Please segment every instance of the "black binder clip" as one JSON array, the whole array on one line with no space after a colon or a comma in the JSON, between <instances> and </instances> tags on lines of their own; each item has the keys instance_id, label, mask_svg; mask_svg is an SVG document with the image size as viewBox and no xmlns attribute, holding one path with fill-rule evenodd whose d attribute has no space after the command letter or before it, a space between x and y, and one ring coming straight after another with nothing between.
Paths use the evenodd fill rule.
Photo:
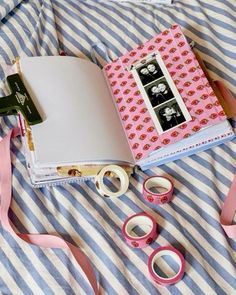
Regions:
<instances>
[{"instance_id":1,"label":"black binder clip","mask_svg":"<svg viewBox=\"0 0 236 295\"><path fill-rule=\"evenodd\" d=\"M4 116L13 115L17 114L17 112L21 112L28 124L31 125L37 124L42 122L42 119L34 103L22 81L19 74L13 74L6 78L8 85L11 91L11 94L5 97L0 98L0 116Z\"/></svg>"}]
</instances>

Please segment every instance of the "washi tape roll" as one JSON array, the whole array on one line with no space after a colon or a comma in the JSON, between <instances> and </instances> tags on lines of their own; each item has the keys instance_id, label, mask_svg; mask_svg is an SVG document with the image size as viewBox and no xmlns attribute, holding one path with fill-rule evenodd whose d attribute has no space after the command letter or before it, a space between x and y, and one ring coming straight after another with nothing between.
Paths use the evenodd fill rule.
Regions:
<instances>
[{"instance_id":1,"label":"washi tape roll","mask_svg":"<svg viewBox=\"0 0 236 295\"><path fill-rule=\"evenodd\" d=\"M185 268L185 261L183 256L176 248L169 246L163 246L165 247L160 247L154 250L149 257L148 262L148 268L151 278L158 284L164 286L177 283L177 282L181 280L184 274ZM158 259L163 256L167 256L166 255L171 257L171 258L175 260L179 267L178 270L174 276L170 277L163 277L158 274L155 269L155 265L159 266L158 265Z\"/></svg>"},{"instance_id":2,"label":"washi tape roll","mask_svg":"<svg viewBox=\"0 0 236 295\"><path fill-rule=\"evenodd\" d=\"M173 194L174 186L172 182L169 178L162 176L153 176L148 178L144 181L143 188L143 196L147 201L156 205L164 204L165 203L169 202L173 198ZM163 190L164 189L165 191L160 193L156 193L151 190L153 188L161 189Z\"/></svg>"},{"instance_id":3,"label":"washi tape roll","mask_svg":"<svg viewBox=\"0 0 236 295\"><path fill-rule=\"evenodd\" d=\"M109 165L100 170L100 172L96 175L95 179L95 183L97 190L99 194L105 197L118 197L122 195L127 191L129 184L129 178L125 170L119 166L115 165ZM104 183L104 177L113 174L117 175L120 181L120 187L118 191L114 192L111 191Z\"/></svg>"},{"instance_id":4,"label":"washi tape roll","mask_svg":"<svg viewBox=\"0 0 236 295\"><path fill-rule=\"evenodd\" d=\"M137 248L142 248L146 247L150 244L156 239L157 235L157 225L155 219L151 216L145 213L139 213L134 215L133 215L127 219L124 223L122 227L122 232L125 238L127 243L132 247ZM139 226L142 230L141 235L137 236L137 234L133 230ZM148 230L143 231L143 227L148 228Z\"/></svg>"}]
</instances>

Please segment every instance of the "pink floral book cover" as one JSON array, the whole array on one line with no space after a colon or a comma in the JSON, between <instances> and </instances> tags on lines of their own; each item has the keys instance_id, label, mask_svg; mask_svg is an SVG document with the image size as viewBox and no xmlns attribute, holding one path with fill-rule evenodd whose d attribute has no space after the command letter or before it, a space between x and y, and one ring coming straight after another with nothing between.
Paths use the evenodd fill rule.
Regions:
<instances>
[{"instance_id":1,"label":"pink floral book cover","mask_svg":"<svg viewBox=\"0 0 236 295\"><path fill-rule=\"evenodd\" d=\"M226 116L205 75L179 26L175 24L150 40L127 53L121 57L106 65L104 69L119 114L133 155L136 160L140 160L145 158L152 152L166 146L174 143L188 137L204 128L214 125L221 121L226 120Z\"/></svg>"}]
</instances>

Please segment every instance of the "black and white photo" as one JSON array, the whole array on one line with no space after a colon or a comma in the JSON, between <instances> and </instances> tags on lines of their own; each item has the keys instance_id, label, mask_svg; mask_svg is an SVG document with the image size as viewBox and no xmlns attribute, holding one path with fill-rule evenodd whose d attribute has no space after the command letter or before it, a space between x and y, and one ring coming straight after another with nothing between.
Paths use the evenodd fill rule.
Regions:
<instances>
[{"instance_id":1,"label":"black and white photo","mask_svg":"<svg viewBox=\"0 0 236 295\"><path fill-rule=\"evenodd\" d=\"M163 77L157 80L152 83L148 84L149 85L145 87L145 90L151 103L152 107L155 107L162 103L174 98L174 96L165 78L166 77Z\"/></svg>"},{"instance_id":2,"label":"black and white photo","mask_svg":"<svg viewBox=\"0 0 236 295\"><path fill-rule=\"evenodd\" d=\"M152 59L152 60L146 63L138 68L137 69L138 74L143 85L146 85L162 77L163 77L163 73L161 69L156 60L157 59Z\"/></svg>"},{"instance_id":3,"label":"black and white photo","mask_svg":"<svg viewBox=\"0 0 236 295\"><path fill-rule=\"evenodd\" d=\"M165 131L177 126L186 121L186 120L178 104L175 99L155 108L154 110L158 118L163 131Z\"/></svg>"}]
</instances>

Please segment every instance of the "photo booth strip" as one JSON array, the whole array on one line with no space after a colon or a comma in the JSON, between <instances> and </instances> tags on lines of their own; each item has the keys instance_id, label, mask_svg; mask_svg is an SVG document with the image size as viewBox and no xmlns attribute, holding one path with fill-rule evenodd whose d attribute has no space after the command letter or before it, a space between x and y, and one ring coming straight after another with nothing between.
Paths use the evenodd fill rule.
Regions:
<instances>
[{"instance_id":1,"label":"photo booth strip","mask_svg":"<svg viewBox=\"0 0 236 295\"><path fill-rule=\"evenodd\" d=\"M157 52L149 56L142 62L134 66L131 71L133 75L142 96L143 97L159 136L170 129L175 128L182 123L190 121L192 118L185 105L182 98L175 85L160 55ZM178 106L185 119L185 120L180 123L172 124L168 129L167 127L163 128L163 120L166 119L162 117L161 121L159 115L158 117L156 108L166 107L166 103L172 99L175 99ZM156 64L156 69L160 68L162 76L153 77L153 80L147 84L143 85L138 70L141 66L142 68L146 65L150 65L151 63L155 66ZM156 99L160 98L159 104L154 105L151 100L155 97ZM157 87L158 93L150 93L150 90L155 86ZM165 86L165 91L161 91L160 86L161 84L163 89Z\"/></svg>"}]
</instances>

